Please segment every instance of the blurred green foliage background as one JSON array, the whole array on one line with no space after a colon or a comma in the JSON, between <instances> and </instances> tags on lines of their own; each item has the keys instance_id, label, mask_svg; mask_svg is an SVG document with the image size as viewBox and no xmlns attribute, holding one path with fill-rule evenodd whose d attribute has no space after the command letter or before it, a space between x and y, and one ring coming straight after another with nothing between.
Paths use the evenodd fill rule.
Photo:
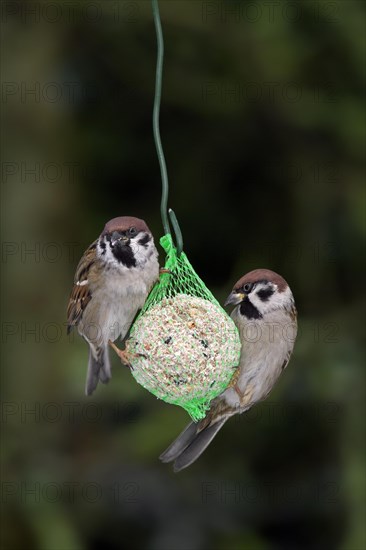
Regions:
<instances>
[{"instance_id":1,"label":"blurred green foliage background","mask_svg":"<svg viewBox=\"0 0 366 550\"><path fill-rule=\"evenodd\" d=\"M160 176L151 130L156 44L149 1L2 1L2 110L3 118L2 251L2 458L3 548L37 550L132 549L181 550L365 549L365 494L364 445L365 391L363 339L364 275L364 188L365 115L364 110L365 47L364 4L358 1L160 1L166 47L161 126L171 185L170 205L176 210L184 235L186 252L201 277L222 302L239 276L258 266L279 271L291 284L299 311L299 336L291 364L266 402L239 418L232 419L197 463L177 476L157 458L188 421L186 412L157 400L140 387L114 357L113 380L89 398L83 397L88 348L78 336L66 337L65 311L76 265L85 247L96 238L108 219L125 213L145 218L157 239L162 232L159 214Z\"/></svg>"}]
</instances>

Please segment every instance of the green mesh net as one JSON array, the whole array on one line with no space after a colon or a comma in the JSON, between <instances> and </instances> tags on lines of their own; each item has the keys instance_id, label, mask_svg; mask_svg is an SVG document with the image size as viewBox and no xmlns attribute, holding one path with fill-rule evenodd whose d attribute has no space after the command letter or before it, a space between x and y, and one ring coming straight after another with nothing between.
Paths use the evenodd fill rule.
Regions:
<instances>
[{"instance_id":1,"label":"green mesh net","mask_svg":"<svg viewBox=\"0 0 366 550\"><path fill-rule=\"evenodd\" d=\"M161 274L159 281L152 290L140 314L133 325L126 348L131 359L132 373L139 384L159 398L169 403L181 406L188 412L194 421L204 418L211 400L216 397L227 388L239 363L241 345L238 332L234 323L222 308L195 272L184 252L178 256L170 234L161 238L160 242L167 254L165 268L170 272Z\"/></svg>"}]
</instances>

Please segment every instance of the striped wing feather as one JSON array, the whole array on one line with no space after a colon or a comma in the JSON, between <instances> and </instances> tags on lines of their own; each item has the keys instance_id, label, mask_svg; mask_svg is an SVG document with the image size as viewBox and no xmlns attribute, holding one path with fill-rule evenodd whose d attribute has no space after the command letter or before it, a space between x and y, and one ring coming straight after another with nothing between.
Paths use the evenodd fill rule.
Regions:
<instances>
[{"instance_id":1,"label":"striped wing feather","mask_svg":"<svg viewBox=\"0 0 366 550\"><path fill-rule=\"evenodd\" d=\"M69 334L73 327L78 324L88 303L89 303L92 297L88 282L88 277L91 266L94 264L96 256L96 249L97 241L96 241L90 245L83 255L77 267L74 279L74 284L71 292L67 310L68 327L67 331Z\"/></svg>"}]
</instances>

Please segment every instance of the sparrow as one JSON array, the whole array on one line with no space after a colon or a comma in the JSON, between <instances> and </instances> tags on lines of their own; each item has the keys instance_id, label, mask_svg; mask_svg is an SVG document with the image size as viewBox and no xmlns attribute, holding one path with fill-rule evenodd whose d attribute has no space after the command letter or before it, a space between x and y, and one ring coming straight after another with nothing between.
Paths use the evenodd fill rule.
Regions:
<instances>
[{"instance_id":1,"label":"sparrow","mask_svg":"<svg viewBox=\"0 0 366 550\"><path fill-rule=\"evenodd\" d=\"M211 402L210 409L206 417L198 423L191 422L185 429L160 457L163 462L174 462L174 471L179 471L191 465L204 451L228 419L233 416L247 411L254 405L267 397L280 375L288 365L293 350L297 332L297 313L293 296L288 284L279 274L267 269L257 269L248 273L238 280L224 305L232 304L236 306L231 315L238 329L242 346L239 366L226 390Z\"/></svg>"},{"instance_id":2,"label":"sparrow","mask_svg":"<svg viewBox=\"0 0 366 550\"><path fill-rule=\"evenodd\" d=\"M87 395L91 395L100 381L107 384L111 377L111 370L108 351L108 341L112 342L118 338L124 339L139 309L141 309L153 285L159 278L158 254L151 231L143 220L127 216L115 218L107 222L99 238L90 245L84 253L77 267L67 310L68 325L67 334L77 325L79 333L89 345L89 359L85 391Z\"/></svg>"}]
</instances>

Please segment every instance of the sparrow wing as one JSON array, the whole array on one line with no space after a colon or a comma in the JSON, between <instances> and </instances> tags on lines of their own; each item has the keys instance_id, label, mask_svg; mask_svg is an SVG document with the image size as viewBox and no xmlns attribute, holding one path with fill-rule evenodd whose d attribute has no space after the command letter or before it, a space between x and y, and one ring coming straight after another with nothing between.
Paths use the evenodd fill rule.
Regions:
<instances>
[{"instance_id":1,"label":"sparrow wing","mask_svg":"<svg viewBox=\"0 0 366 550\"><path fill-rule=\"evenodd\" d=\"M295 307L294 305L290 313L291 320L293 321L295 330L295 336L296 338L297 328L297 312ZM293 350L293 344L290 349L288 351L282 366L281 369L281 373L286 368L290 360Z\"/></svg>"},{"instance_id":2,"label":"sparrow wing","mask_svg":"<svg viewBox=\"0 0 366 550\"><path fill-rule=\"evenodd\" d=\"M281 373L286 368L289 363L292 354L292 350L289 350L283 363L281 367Z\"/></svg>"},{"instance_id":3,"label":"sparrow wing","mask_svg":"<svg viewBox=\"0 0 366 550\"><path fill-rule=\"evenodd\" d=\"M77 267L74 279L74 284L71 293L68 305L67 312L68 325L67 332L69 334L73 327L79 323L85 309L92 297L91 291L90 290L88 278L90 270L96 259L96 250L97 240L95 240L84 253Z\"/></svg>"}]
</instances>

